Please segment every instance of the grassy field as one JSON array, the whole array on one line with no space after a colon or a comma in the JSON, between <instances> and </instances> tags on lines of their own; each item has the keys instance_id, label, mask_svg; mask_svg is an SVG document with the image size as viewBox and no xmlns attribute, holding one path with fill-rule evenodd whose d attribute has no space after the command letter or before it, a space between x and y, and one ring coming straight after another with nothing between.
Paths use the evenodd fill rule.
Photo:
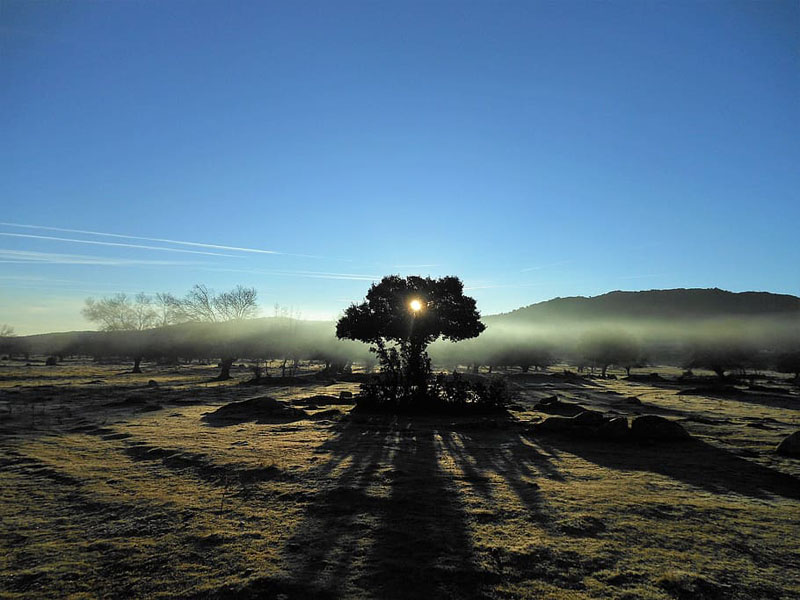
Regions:
<instances>
[{"instance_id":1,"label":"grassy field","mask_svg":"<svg viewBox=\"0 0 800 600\"><path fill-rule=\"evenodd\" d=\"M633 382L624 380L566 377L553 373L508 376L517 400L509 416L500 418L381 417L350 414L347 399L300 406L302 398L359 391L356 383L318 380L295 386L240 386L250 373L240 369L232 382L213 382L214 366L146 367L142 375L127 374L130 366L67 362L55 367L4 362L0 370L0 598L616 598L621 599L800 598L800 461L775 454L776 443L800 427L800 393L786 379L717 394L677 383L666 368L666 381ZM547 416L532 409L537 400L553 395L585 406L622 415L655 414L678 420L692 435L691 442L650 446L575 439L535 432L533 424ZM230 402L266 395L304 408L302 418L218 420L209 413Z\"/></svg>"}]
</instances>

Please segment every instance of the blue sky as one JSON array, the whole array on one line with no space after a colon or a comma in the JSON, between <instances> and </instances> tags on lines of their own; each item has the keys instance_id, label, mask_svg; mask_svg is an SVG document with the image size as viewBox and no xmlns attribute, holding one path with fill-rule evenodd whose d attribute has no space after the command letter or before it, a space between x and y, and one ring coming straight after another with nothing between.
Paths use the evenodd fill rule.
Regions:
<instances>
[{"instance_id":1,"label":"blue sky","mask_svg":"<svg viewBox=\"0 0 800 600\"><path fill-rule=\"evenodd\" d=\"M800 197L800 57L800 8L796 2L24 2L1 0L0 16L0 318L21 333L88 328L79 313L85 297L122 292L184 292L197 282L221 290L240 283L257 288L266 315L277 302L311 318L334 318L348 303L361 299L372 280L389 273L460 276L485 315L558 296L593 295L616 289L699 287L800 293Z\"/></svg>"}]
</instances>

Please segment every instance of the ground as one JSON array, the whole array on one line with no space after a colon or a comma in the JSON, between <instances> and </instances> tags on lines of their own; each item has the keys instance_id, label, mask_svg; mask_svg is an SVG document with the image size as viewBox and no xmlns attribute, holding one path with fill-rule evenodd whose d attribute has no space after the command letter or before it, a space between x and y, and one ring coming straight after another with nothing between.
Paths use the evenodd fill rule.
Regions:
<instances>
[{"instance_id":1,"label":"ground","mask_svg":"<svg viewBox=\"0 0 800 600\"><path fill-rule=\"evenodd\" d=\"M382 417L351 414L347 399L300 404L302 398L359 391L357 384L320 379L293 385L242 386L249 373L239 369L231 382L210 382L217 371L212 365L145 366L143 375L126 374L131 365L98 365L76 359L54 367L5 361L0 369L0 598L484 598L800 599L800 460L776 455L777 442L800 427L800 390L785 379L717 391L675 381L675 373L660 368L667 381L566 377L560 372L507 375L517 399L508 417ZM536 432L533 424L547 416L532 409L537 400L553 395L600 410L627 415L656 414L678 420L693 436L689 443L650 445L582 440ZM271 418L217 418L211 413L229 402L263 396L294 402L305 414Z\"/></svg>"}]
</instances>

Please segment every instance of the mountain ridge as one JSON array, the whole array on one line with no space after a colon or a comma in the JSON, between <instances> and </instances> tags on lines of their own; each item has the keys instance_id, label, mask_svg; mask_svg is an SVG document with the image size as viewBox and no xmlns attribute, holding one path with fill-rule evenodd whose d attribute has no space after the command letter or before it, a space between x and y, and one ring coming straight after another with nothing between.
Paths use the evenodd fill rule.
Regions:
<instances>
[{"instance_id":1,"label":"mountain ridge","mask_svg":"<svg viewBox=\"0 0 800 600\"><path fill-rule=\"evenodd\" d=\"M508 312L484 316L489 321L529 321L542 319L569 320L579 320L605 318L633 319L638 318L716 318L725 317L790 316L797 315L800 319L800 296L751 291L743 292L732 292L716 288L675 288L663 290L623 291L617 290L596 296L585 296L559 297L522 307Z\"/></svg>"}]
</instances>

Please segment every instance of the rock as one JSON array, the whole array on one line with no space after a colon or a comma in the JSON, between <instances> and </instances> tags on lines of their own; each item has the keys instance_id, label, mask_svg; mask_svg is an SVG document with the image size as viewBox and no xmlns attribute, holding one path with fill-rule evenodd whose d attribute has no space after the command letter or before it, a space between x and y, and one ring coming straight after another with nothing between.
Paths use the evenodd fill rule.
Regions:
<instances>
[{"instance_id":1,"label":"rock","mask_svg":"<svg viewBox=\"0 0 800 600\"><path fill-rule=\"evenodd\" d=\"M158 382L152 379L147 382L148 387L155 388L159 386Z\"/></svg>"},{"instance_id":2,"label":"rock","mask_svg":"<svg viewBox=\"0 0 800 600\"><path fill-rule=\"evenodd\" d=\"M654 372L649 374L632 374L624 378L629 381L642 382L660 382L666 380L658 374Z\"/></svg>"},{"instance_id":3,"label":"rock","mask_svg":"<svg viewBox=\"0 0 800 600\"><path fill-rule=\"evenodd\" d=\"M352 401L353 397L353 393L349 391L341 391L340 394L340 400L345 400Z\"/></svg>"},{"instance_id":4,"label":"rock","mask_svg":"<svg viewBox=\"0 0 800 600\"><path fill-rule=\"evenodd\" d=\"M581 437L591 437L596 434L605 421L603 414L595 411L584 410L577 415L571 417L563 416L553 416L549 417L537 425L538 429L545 431L562 433L567 432L573 433Z\"/></svg>"},{"instance_id":5,"label":"rock","mask_svg":"<svg viewBox=\"0 0 800 600\"><path fill-rule=\"evenodd\" d=\"M309 408L316 408L321 406L335 405L341 403L337 397L330 395L315 395L309 397L293 400L291 404L295 405L306 406Z\"/></svg>"},{"instance_id":6,"label":"rock","mask_svg":"<svg viewBox=\"0 0 800 600\"><path fill-rule=\"evenodd\" d=\"M557 396L552 396L539 401L533 408L535 410L549 414L568 416L575 416L587 410L582 406L576 403L564 402L559 400Z\"/></svg>"},{"instance_id":7,"label":"rock","mask_svg":"<svg viewBox=\"0 0 800 600\"><path fill-rule=\"evenodd\" d=\"M57 357L53 356L48 356L45 362L46 367L47 366L57 366L58 362L58 361Z\"/></svg>"},{"instance_id":8,"label":"rock","mask_svg":"<svg viewBox=\"0 0 800 600\"><path fill-rule=\"evenodd\" d=\"M800 431L796 431L785 438L776 448L777 453L787 456L796 457L800 457Z\"/></svg>"},{"instance_id":9,"label":"rock","mask_svg":"<svg viewBox=\"0 0 800 600\"><path fill-rule=\"evenodd\" d=\"M623 417L617 417L604 421L598 430L598 434L605 439L614 440L620 440L627 439L630 434L630 430L627 418Z\"/></svg>"},{"instance_id":10,"label":"rock","mask_svg":"<svg viewBox=\"0 0 800 600\"><path fill-rule=\"evenodd\" d=\"M631 424L631 433L636 439L647 441L682 441L690 438L688 432L678 423L656 415L645 415L634 418Z\"/></svg>"},{"instance_id":11,"label":"rock","mask_svg":"<svg viewBox=\"0 0 800 600\"><path fill-rule=\"evenodd\" d=\"M273 398L265 396L230 403L219 408L214 412L206 414L202 419L208 422L243 422L247 421L268 422L282 422L298 420L309 417L305 411L290 406Z\"/></svg>"},{"instance_id":12,"label":"rock","mask_svg":"<svg viewBox=\"0 0 800 600\"><path fill-rule=\"evenodd\" d=\"M573 417L572 418L576 426L595 428L595 427L599 427L605 422L605 418L602 413L590 410L584 410L584 411Z\"/></svg>"},{"instance_id":13,"label":"rock","mask_svg":"<svg viewBox=\"0 0 800 600\"><path fill-rule=\"evenodd\" d=\"M544 431L555 432L567 432L574 431L575 427L575 422L571 417L557 416L552 416L547 418L536 426L537 428Z\"/></svg>"}]
</instances>

